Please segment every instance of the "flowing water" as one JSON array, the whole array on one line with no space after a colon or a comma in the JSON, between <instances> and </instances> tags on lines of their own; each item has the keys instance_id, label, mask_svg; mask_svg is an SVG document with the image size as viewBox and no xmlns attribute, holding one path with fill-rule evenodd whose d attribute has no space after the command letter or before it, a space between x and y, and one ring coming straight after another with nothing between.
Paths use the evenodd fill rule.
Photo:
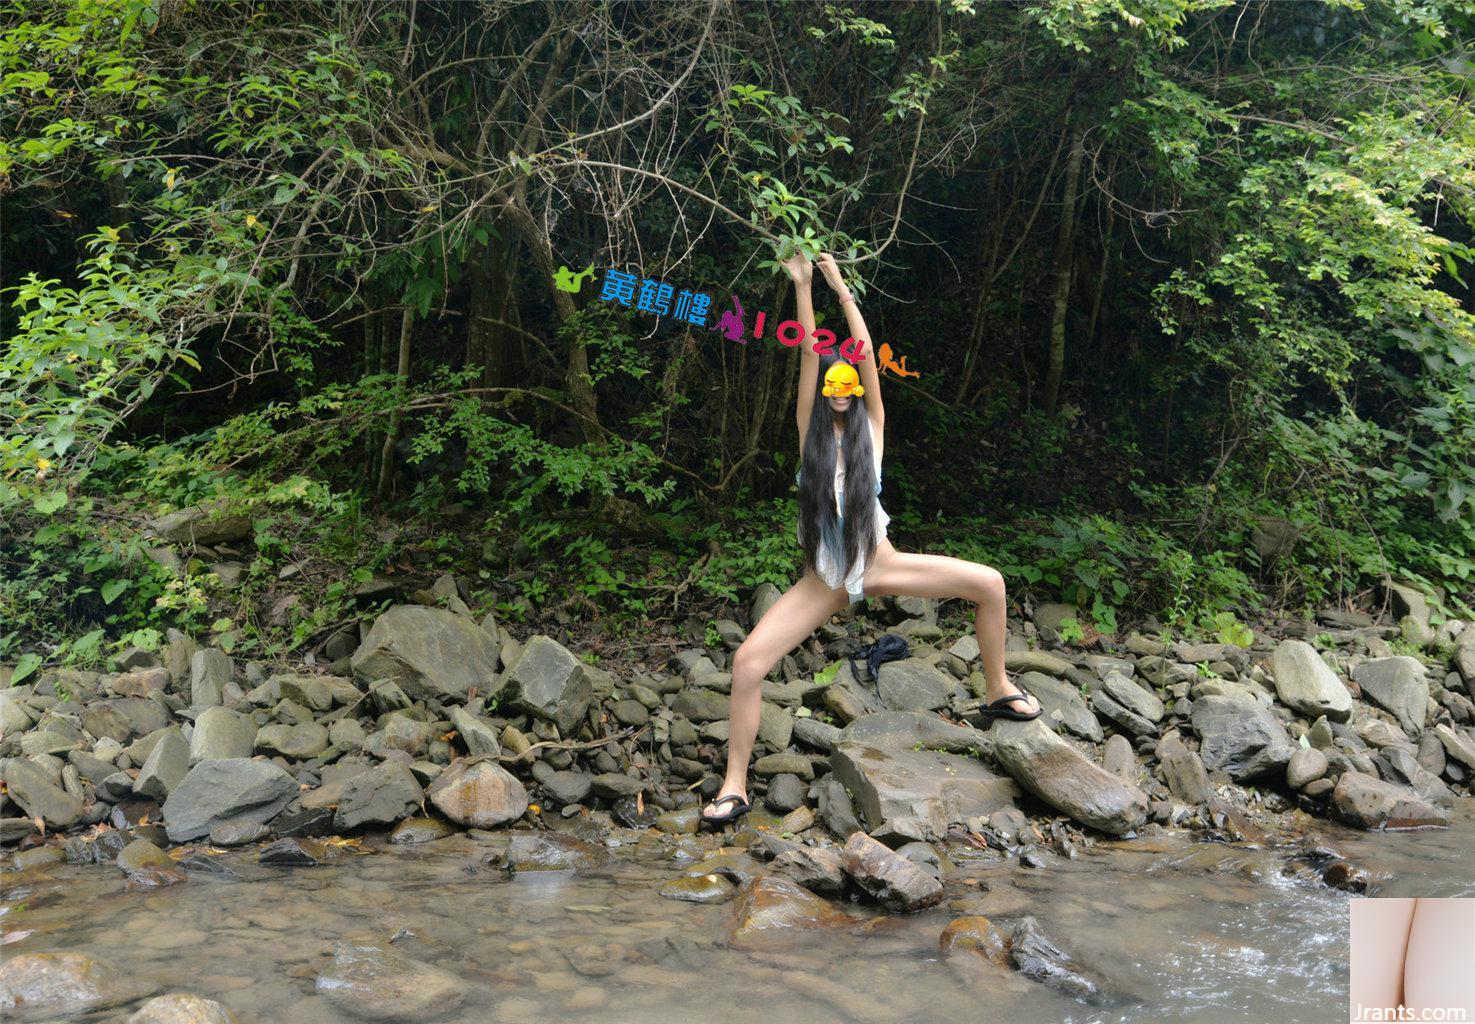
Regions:
<instances>
[{"instance_id":1,"label":"flowing water","mask_svg":"<svg viewBox=\"0 0 1475 1024\"><path fill-rule=\"evenodd\" d=\"M877 928L811 932L777 950L734 949L724 944L734 905L685 903L660 897L658 885L692 867L672 851L699 844L621 830L608 865L583 872L505 872L486 861L488 848L461 834L420 846L392 846L366 839L363 852L314 868L264 868L248 848L215 857L238 877L191 874L186 882L147 891L129 890L116 867L55 865L0 876L4 929L31 934L3 948L5 956L24 951L81 951L157 982L164 990L193 992L224 1002L244 1021L320 1024L355 1020L320 996L313 982L339 939L395 936L393 948L457 976L465 995L418 1019L452 1022L554 1021L638 1024L699 1020L771 1024L874 1021L949 1022L986 1020L1280 1022L1345 1020L1349 894L1322 884L1312 870L1287 870L1285 852L1166 836L1098 844L1032 869L991 851L956 851L950 872L980 881L950 887L950 899L935 909L875 922ZM1475 896L1475 800L1462 799L1450 828L1370 835L1317 821L1313 834L1371 872L1377 896ZM984 913L1001 923L1031 913L1060 946L1140 1001L1109 1009L1089 1006L990 965L975 952L939 953L938 936L949 920L964 913ZM862 918L886 916L855 903L845 909ZM118 1010L92 1019L122 1020Z\"/></svg>"}]
</instances>

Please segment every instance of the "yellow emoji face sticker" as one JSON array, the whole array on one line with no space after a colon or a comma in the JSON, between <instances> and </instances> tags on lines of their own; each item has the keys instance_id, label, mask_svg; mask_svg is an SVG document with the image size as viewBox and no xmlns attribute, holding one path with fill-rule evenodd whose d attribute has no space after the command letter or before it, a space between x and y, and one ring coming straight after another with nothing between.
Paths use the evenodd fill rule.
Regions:
<instances>
[{"instance_id":1,"label":"yellow emoji face sticker","mask_svg":"<svg viewBox=\"0 0 1475 1024\"><path fill-rule=\"evenodd\" d=\"M864 388L859 382L858 371L849 363L837 362L826 372L822 394L827 397L860 397L864 395Z\"/></svg>"}]
</instances>

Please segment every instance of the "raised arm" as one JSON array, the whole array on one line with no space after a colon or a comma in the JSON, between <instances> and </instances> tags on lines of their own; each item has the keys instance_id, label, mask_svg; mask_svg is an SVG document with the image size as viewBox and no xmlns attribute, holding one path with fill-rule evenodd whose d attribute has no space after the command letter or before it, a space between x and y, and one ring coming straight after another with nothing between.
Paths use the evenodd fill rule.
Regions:
<instances>
[{"instance_id":1,"label":"raised arm","mask_svg":"<svg viewBox=\"0 0 1475 1024\"><path fill-rule=\"evenodd\" d=\"M804 329L806 342L800 344L800 367L796 408L796 419L799 435L799 450L802 459L802 445L812 412L818 377L819 356L811 351L812 346L807 342L813 335L815 327L811 288L812 266L803 253L797 253L783 263L794 282L798 320Z\"/></svg>"},{"instance_id":2,"label":"raised arm","mask_svg":"<svg viewBox=\"0 0 1475 1024\"><path fill-rule=\"evenodd\" d=\"M884 408L881 395L880 379L871 338L860 310L831 255L823 252L817 261L823 275L839 300L846 316L849 336L863 342L863 359L855 364L863 387L865 404L877 437L881 437L884 424Z\"/></svg>"}]
</instances>

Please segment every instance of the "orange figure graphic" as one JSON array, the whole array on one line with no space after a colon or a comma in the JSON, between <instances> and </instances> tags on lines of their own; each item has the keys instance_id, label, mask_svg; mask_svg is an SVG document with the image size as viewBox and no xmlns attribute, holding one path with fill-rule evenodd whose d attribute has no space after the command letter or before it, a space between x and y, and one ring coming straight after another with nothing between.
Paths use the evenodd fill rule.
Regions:
<instances>
[{"instance_id":1,"label":"orange figure graphic","mask_svg":"<svg viewBox=\"0 0 1475 1024\"><path fill-rule=\"evenodd\" d=\"M902 377L920 377L920 373L916 371L909 371L906 367L906 356L901 357L899 364L893 357L893 351L888 343L882 343L879 348L879 361L882 372L888 370Z\"/></svg>"}]
</instances>

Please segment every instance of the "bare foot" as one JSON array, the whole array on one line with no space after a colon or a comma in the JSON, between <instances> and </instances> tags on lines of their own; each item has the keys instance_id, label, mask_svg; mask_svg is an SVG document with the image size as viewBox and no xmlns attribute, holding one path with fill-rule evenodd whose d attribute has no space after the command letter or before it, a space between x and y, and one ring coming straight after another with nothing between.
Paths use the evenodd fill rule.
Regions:
<instances>
[{"instance_id":1,"label":"bare foot","mask_svg":"<svg viewBox=\"0 0 1475 1024\"><path fill-rule=\"evenodd\" d=\"M714 799L703 807L701 813L705 817L713 817L731 813L735 805L735 801L725 799L720 806L716 806L716 800L729 794L741 797L745 803L749 801L743 789L724 785Z\"/></svg>"},{"instance_id":2,"label":"bare foot","mask_svg":"<svg viewBox=\"0 0 1475 1024\"><path fill-rule=\"evenodd\" d=\"M987 687L986 692L986 702L992 702L1009 695L1023 693L1006 676L1003 683L998 687ZM1026 701L1010 701L1004 706L1021 714L1030 715L1041 708L1032 695L1025 693Z\"/></svg>"}]
</instances>

